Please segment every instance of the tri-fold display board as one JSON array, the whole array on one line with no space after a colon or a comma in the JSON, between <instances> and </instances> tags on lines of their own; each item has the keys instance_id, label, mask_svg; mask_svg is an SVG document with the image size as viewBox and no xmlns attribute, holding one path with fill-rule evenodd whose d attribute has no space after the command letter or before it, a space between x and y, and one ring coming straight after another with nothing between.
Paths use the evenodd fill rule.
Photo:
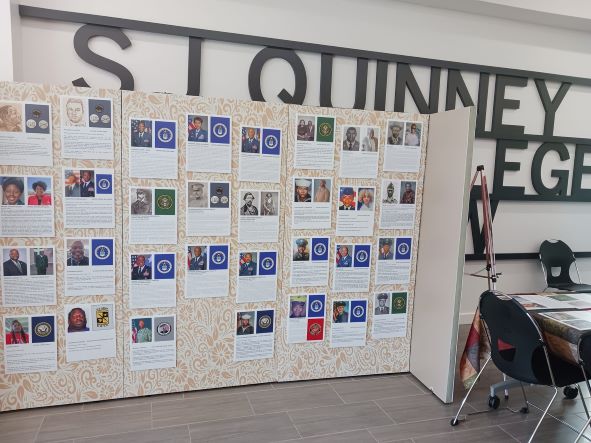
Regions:
<instances>
[{"instance_id":1,"label":"tri-fold display board","mask_svg":"<svg viewBox=\"0 0 591 443\"><path fill-rule=\"evenodd\" d=\"M2 358L0 362L0 406L7 410L258 383L409 371L414 293L426 150L430 144L429 115L322 108L161 94L0 82L0 177L2 188L0 211L0 248L2 252Z\"/></svg>"}]
</instances>

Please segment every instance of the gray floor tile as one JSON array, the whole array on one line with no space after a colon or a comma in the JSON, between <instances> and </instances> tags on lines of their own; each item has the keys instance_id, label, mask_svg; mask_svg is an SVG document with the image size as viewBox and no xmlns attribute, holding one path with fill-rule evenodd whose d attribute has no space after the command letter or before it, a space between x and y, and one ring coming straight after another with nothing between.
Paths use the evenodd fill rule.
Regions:
<instances>
[{"instance_id":1,"label":"gray floor tile","mask_svg":"<svg viewBox=\"0 0 591 443\"><path fill-rule=\"evenodd\" d=\"M455 404L445 404L432 394L423 394L419 395L409 396L403 399L395 397L375 401L396 423L402 423L419 421L450 417L455 415L459 406ZM475 412L475 409L468 405L464 407L463 413Z\"/></svg>"},{"instance_id":2,"label":"gray floor tile","mask_svg":"<svg viewBox=\"0 0 591 443\"><path fill-rule=\"evenodd\" d=\"M190 443L191 439L187 425L155 429L148 429L141 431L110 435L106 435L92 438L76 439L74 443L157 443Z\"/></svg>"},{"instance_id":3,"label":"gray floor tile","mask_svg":"<svg viewBox=\"0 0 591 443\"><path fill-rule=\"evenodd\" d=\"M1 415L18 414L20 418L51 415L81 411L83 408L83 404L73 404L71 405L62 405L46 407L26 409L22 410L2 412Z\"/></svg>"},{"instance_id":4,"label":"gray floor tile","mask_svg":"<svg viewBox=\"0 0 591 443\"><path fill-rule=\"evenodd\" d=\"M273 390L273 386L269 382L264 384L248 385L244 386L228 387L215 389L211 389L187 392L184 393L184 399L195 398L200 398L239 394L253 392L269 390Z\"/></svg>"},{"instance_id":5,"label":"gray floor tile","mask_svg":"<svg viewBox=\"0 0 591 443\"><path fill-rule=\"evenodd\" d=\"M346 403L354 403L389 397L400 397L412 395L420 395L424 392L414 384L409 381L407 377L402 376L396 377L386 377L362 379L356 380L351 383L337 383L332 386Z\"/></svg>"},{"instance_id":6,"label":"gray floor tile","mask_svg":"<svg viewBox=\"0 0 591 443\"><path fill-rule=\"evenodd\" d=\"M378 442L390 442L402 439L412 439L420 437L457 431L458 427L451 427L449 419L439 419L437 420L431 420L401 424L388 425L370 428L369 431Z\"/></svg>"},{"instance_id":7,"label":"gray floor tile","mask_svg":"<svg viewBox=\"0 0 591 443\"><path fill-rule=\"evenodd\" d=\"M326 435L311 437L295 440L289 440L285 442L314 443L375 443L375 440L367 430L358 430L349 432L337 433ZM410 440L398 443L412 443Z\"/></svg>"},{"instance_id":8,"label":"gray floor tile","mask_svg":"<svg viewBox=\"0 0 591 443\"><path fill-rule=\"evenodd\" d=\"M236 395L230 395L199 398L193 398L168 402L160 402L152 404L152 421L154 428L206 421L240 417L254 415L245 394L238 394Z\"/></svg>"},{"instance_id":9,"label":"gray floor tile","mask_svg":"<svg viewBox=\"0 0 591 443\"><path fill-rule=\"evenodd\" d=\"M342 401L329 384L323 384L312 386L301 386L288 389L277 389L266 391L252 392L246 394L251 403L256 414L276 412L317 407L342 404Z\"/></svg>"},{"instance_id":10,"label":"gray floor tile","mask_svg":"<svg viewBox=\"0 0 591 443\"><path fill-rule=\"evenodd\" d=\"M21 443L28 442L33 442L45 416L21 416L20 412L9 412L0 414L0 441L12 441Z\"/></svg>"},{"instance_id":11,"label":"gray floor tile","mask_svg":"<svg viewBox=\"0 0 591 443\"><path fill-rule=\"evenodd\" d=\"M196 442L210 442L261 443L299 438L299 434L286 413L277 413L232 419L212 421L190 425L190 431L191 439Z\"/></svg>"},{"instance_id":12,"label":"gray floor tile","mask_svg":"<svg viewBox=\"0 0 591 443\"><path fill-rule=\"evenodd\" d=\"M126 408L111 408L92 411L50 415L46 416L38 435L38 441L43 442L79 438L83 436L91 437L108 433L112 434L143 430L151 427L150 404L141 404Z\"/></svg>"},{"instance_id":13,"label":"gray floor tile","mask_svg":"<svg viewBox=\"0 0 591 443\"><path fill-rule=\"evenodd\" d=\"M573 442L577 433L551 417L545 417L540 427L537 432L534 440L536 443L565 442ZM516 439L521 442L528 440L537 423L537 420L524 421L526 422L499 425L503 430ZM577 417L573 415L566 420L576 428L584 423L576 420Z\"/></svg>"},{"instance_id":14,"label":"gray floor tile","mask_svg":"<svg viewBox=\"0 0 591 443\"><path fill-rule=\"evenodd\" d=\"M488 443L492 442L499 443L515 443L515 439L503 431L500 427L495 426L479 429L469 430L417 438L413 439L415 443Z\"/></svg>"},{"instance_id":15,"label":"gray floor tile","mask_svg":"<svg viewBox=\"0 0 591 443\"><path fill-rule=\"evenodd\" d=\"M349 404L292 411L288 413L302 436L310 436L328 434L333 433L335 429L343 431L352 430L357 430L389 424L393 422L374 402L365 402L367 403Z\"/></svg>"}]
</instances>

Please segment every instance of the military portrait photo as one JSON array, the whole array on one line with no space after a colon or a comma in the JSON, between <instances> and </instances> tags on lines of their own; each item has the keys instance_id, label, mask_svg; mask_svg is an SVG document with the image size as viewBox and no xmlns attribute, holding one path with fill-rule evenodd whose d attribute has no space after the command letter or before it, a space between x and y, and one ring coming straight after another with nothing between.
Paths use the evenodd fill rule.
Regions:
<instances>
[{"instance_id":1,"label":"military portrait photo","mask_svg":"<svg viewBox=\"0 0 591 443\"><path fill-rule=\"evenodd\" d=\"M250 127L242 127L241 132L241 153L260 153L260 128Z\"/></svg>"},{"instance_id":2,"label":"military portrait photo","mask_svg":"<svg viewBox=\"0 0 591 443\"><path fill-rule=\"evenodd\" d=\"M416 181L401 181L400 200L400 204L415 204Z\"/></svg>"},{"instance_id":3,"label":"military portrait photo","mask_svg":"<svg viewBox=\"0 0 591 443\"><path fill-rule=\"evenodd\" d=\"M152 342L152 317L146 317L144 318L135 318L131 319L131 339L133 344L145 343Z\"/></svg>"},{"instance_id":4,"label":"military portrait photo","mask_svg":"<svg viewBox=\"0 0 591 443\"><path fill-rule=\"evenodd\" d=\"M339 192L339 205L338 209L341 210L352 210L352 211L356 210L356 193L353 187L340 187Z\"/></svg>"},{"instance_id":5,"label":"military portrait photo","mask_svg":"<svg viewBox=\"0 0 591 443\"><path fill-rule=\"evenodd\" d=\"M422 123L410 122L406 122L406 127L404 139L404 146L420 146L421 135L422 127Z\"/></svg>"},{"instance_id":6,"label":"military portrait photo","mask_svg":"<svg viewBox=\"0 0 591 443\"><path fill-rule=\"evenodd\" d=\"M23 117L22 104L18 103L12 103L0 102L0 132L23 132Z\"/></svg>"},{"instance_id":7,"label":"military portrait photo","mask_svg":"<svg viewBox=\"0 0 591 443\"><path fill-rule=\"evenodd\" d=\"M88 119L87 116L86 100L78 97L69 97L62 100L62 123L64 126L75 127L85 127Z\"/></svg>"},{"instance_id":8,"label":"military portrait photo","mask_svg":"<svg viewBox=\"0 0 591 443\"><path fill-rule=\"evenodd\" d=\"M323 179L313 179L313 202L318 203L329 203L331 200L331 191L332 179L327 179L321 178Z\"/></svg>"},{"instance_id":9,"label":"military portrait photo","mask_svg":"<svg viewBox=\"0 0 591 443\"><path fill-rule=\"evenodd\" d=\"M239 277L250 276L256 276L258 273L257 260L258 252L244 252L239 254Z\"/></svg>"},{"instance_id":10,"label":"military portrait photo","mask_svg":"<svg viewBox=\"0 0 591 443\"><path fill-rule=\"evenodd\" d=\"M78 170L74 170L66 169L64 172L64 194L66 198L73 197L80 197L80 175Z\"/></svg>"},{"instance_id":11,"label":"military portrait photo","mask_svg":"<svg viewBox=\"0 0 591 443\"><path fill-rule=\"evenodd\" d=\"M202 115L189 115L188 120L188 141L194 142L205 143L209 141L208 131L209 117Z\"/></svg>"},{"instance_id":12,"label":"military portrait photo","mask_svg":"<svg viewBox=\"0 0 591 443\"><path fill-rule=\"evenodd\" d=\"M249 335L254 334L254 328L253 324L255 320L255 311L246 311L244 312L238 312L236 320L236 335Z\"/></svg>"},{"instance_id":13,"label":"military portrait photo","mask_svg":"<svg viewBox=\"0 0 591 443\"><path fill-rule=\"evenodd\" d=\"M29 254L29 265L30 263L29 272L30 275L54 275L55 264L54 259L54 248L43 248L35 247L30 249Z\"/></svg>"},{"instance_id":14,"label":"military portrait photo","mask_svg":"<svg viewBox=\"0 0 591 443\"><path fill-rule=\"evenodd\" d=\"M240 216L259 216L259 210L258 208L259 204L258 199L259 195L259 191L241 191L240 194L241 205L240 208Z\"/></svg>"},{"instance_id":15,"label":"military portrait photo","mask_svg":"<svg viewBox=\"0 0 591 443\"><path fill-rule=\"evenodd\" d=\"M89 266L89 239L66 239L67 257L66 264L69 268L69 266Z\"/></svg>"},{"instance_id":16,"label":"military portrait photo","mask_svg":"<svg viewBox=\"0 0 591 443\"><path fill-rule=\"evenodd\" d=\"M131 280L151 280L152 278L153 256L150 254L132 254L130 259L131 267Z\"/></svg>"},{"instance_id":17,"label":"military portrait photo","mask_svg":"<svg viewBox=\"0 0 591 443\"><path fill-rule=\"evenodd\" d=\"M260 208L261 208L260 215L263 216L279 216L279 193L275 191L261 191L261 200L262 200Z\"/></svg>"},{"instance_id":18,"label":"military portrait photo","mask_svg":"<svg viewBox=\"0 0 591 443\"><path fill-rule=\"evenodd\" d=\"M379 238L379 245L378 260L393 260L394 256L392 251L392 247L394 243L394 238Z\"/></svg>"},{"instance_id":19,"label":"military portrait photo","mask_svg":"<svg viewBox=\"0 0 591 443\"><path fill-rule=\"evenodd\" d=\"M357 210L362 211L374 211L374 195L375 191L374 188L359 188L358 193Z\"/></svg>"},{"instance_id":20,"label":"military portrait photo","mask_svg":"<svg viewBox=\"0 0 591 443\"><path fill-rule=\"evenodd\" d=\"M352 245L337 245L336 248L335 260L337 268L347 268L352 267L352 258L351 253L352 249Z\"/></svg>"},{"instance_id":21,"label":"military portrait photo","mask_svg":"<svg viewBox=\"0 0 591 443\"><path fill-rule=\"evenodd\" d=\"M349 301L333 301L332 315L332 319L334 323L349 323Z\"/></svg>"},{"instance_id":22,"label":"military portrait photo","mask_svg":"<svg viewBox=\"0 0 591 443\"><path fill-rule=\"evenodd\" d=\"M297 140L302 141L314 141L315 137L315 116L303 116L299 115L298 117L297 136Z\"/></svg>"},{"instance_id":23,"label":"military portrait photo","mask_svg":"<svg viewBox=\"0 0 591 443\"><path fill-rule=\"evenodd\" d=\"M360 136L360 127L354 126L343 126L343 134L342 151L360 151L360 144L359 140Z\"/></svg>"},{"instance_id":24,"label":"military portrait photo","mask_svg":"<svg viewBox=\"0 0 591 443\"><path fill-rule=\"evenodd\" d=\"M28 275L28 264L23 260L27 260L27 252L26 248L20 247L10 247L6 248L3 248L2 252L3 268L3 277L25 276Z\"/></svg>"},{"instance_id":25,"label":"military portrait photo","mask_svg":"<svg viewBox=\"0 0 591 443\"><path fill-rule=\"evenodd\" d=\"M362 135L361 152L378 152L379 134L379 128L375 127L363 127L362 130L363 134Z\"/></svg>"},{"instance_id":26,"label":"military portrait photo","mask_svg":"<svg viewBox=\"0 0 591 443\"><path fill-rule=\"evenodd\" d=\"M389 301L390 297L388 293L379 293L375 294L374 305L374 315L381 315L390 314L390 303Z\"/></svg>"},{"instance_id":27,"label":"military portrait photo","mask_svg":"<svg viewBox=\"0 0 591 443\"><path fill-rule=\"evenodd\" d=\"M290 301L289 318L306 318L306 296L291 296Z\"/></svg>"},{"instance_id":28,"label":"military portrait photo","mask_svg":"<svg viewBox=\"0 0 591 443\"><path fill-rule=\"evenodd\" d=\"M152 128L153 122L150 120L143 120L131 119L131 147L152 147Z\"/></svg>"},{"instance_id":29,"label":"military portrait photo","mask_svg":"<svg viewBox=\"0 0 591 443\"><path fill-rule=\"evenodd\" d=\"M296 238L293 242L292 249L293 247L293 253L292 255L293 261L310 261L309 239L305 238Z\"/></svg>"},{"instance_id":30,"label":"military portrait photo","mask_svg":"<svg viewBox=\"0 0 591 443\"><path fill-rule=\"evenodd\" d=\"M132 215L152 215L153 213L152 203L153 197L153 190L145 188L134 188L132 187L130 191L130 210Z\"/></svg>"},{"instance_id":31,"label":"military portrait photo","mask_svg":"<svg viewBox=\"0 0 591 443\"><path fill-rule=\"evenodd\" d=\"M294 178L294 202L301 203L312 203L312 194L311 196L312 188L312 180L308 178Z\"/></svg>"},{"instance_id":32,"label":"military portrait photo","mask_svg":"<svg viewBox=\"0 0 591 443\"><path fill-rule=\"evenodd\" d=\"M395 185L393 181L384 180L382 183L382 204L398 204L396 189Z\"/></svg>"},{"instance_id":33,"label":"military portrait photo","mask_svg":"<svg viewBox=\"0 0 591 443\"><path fill-rule=\"evenodd\" d=\"M388 123L387 144L390 145L403 145L404 129L404 122L398 121L391 121Z\"/></svg>"},{"instance_id":34,"label":"military portrait photo","mask_svg":"<svg viewBox=\"0 0 591 443\"><path fill-rule=\"evenodd\" d=\"M194 246L188 246L187 255L188 253L188 271L203 271L208 269L207 246L201 246L198 245Z\"/></svg>"},{"instance_id":35,"label":"military portrait photo","mask_svg":"<svg viewBox=\"0 0 591 443\"><path fill-rule=\"evenodd\" d=\"M24 192L24 185L25 187L24 177L0 177L2 184L2 205L13 206L20 206L25 205Z\"/></svg>"},{"instance_id":36,"label":"military portrait photo","mask_svg":"<svg viewBox=\"0 0 591 443\"><path fill-rule=\"evenodd\" d=\"M52 177L45 176L43 177L33 177L29 176L27 179L27 191L28 189L27 205L32 206L52 206Z\"/></svg>"},{"instance_id":37,"label":"military portrait photo","mask_svg":"<svg viewBox=\"0 0 591 443\"><path fill-rule=\"evenodd\" d=\"M187 186L187 203L188 207L197 208L207 208L209 199L208 196L208 184L205 182L188 181Z\"/></svg>"},{"instance_id":38,"label":"military portrait photo","mask_svg":"<svg viewBox=\"0 0 591 443\"><path fill-rule=\"evenodd\" d=\"M94 170L80 170L80 197L94 197L95 195Z\"/></svg>"}]
</instances>

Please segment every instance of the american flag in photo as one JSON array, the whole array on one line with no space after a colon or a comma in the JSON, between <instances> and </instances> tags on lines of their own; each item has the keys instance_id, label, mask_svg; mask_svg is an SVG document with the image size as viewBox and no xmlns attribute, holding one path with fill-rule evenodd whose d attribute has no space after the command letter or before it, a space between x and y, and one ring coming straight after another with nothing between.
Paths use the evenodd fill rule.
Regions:
<instances>
[{"instance_id":1,"label":"american flag in photo","mask_svg":"<svg viewBox=\"0 0 591 443\"><path fill-rule=\"evenodd\" d=\"M337 264L338 264L340 260L342 257L340 253L340 247L337 246L337 251L335 256L335 260Z\"/></svg>"}]
</instances>

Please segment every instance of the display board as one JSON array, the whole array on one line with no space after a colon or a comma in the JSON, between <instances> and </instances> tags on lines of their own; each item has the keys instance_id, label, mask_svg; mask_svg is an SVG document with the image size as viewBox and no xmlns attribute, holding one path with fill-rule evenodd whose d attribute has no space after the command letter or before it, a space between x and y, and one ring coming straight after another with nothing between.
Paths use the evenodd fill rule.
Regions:
<instances>
[{"instance_id":1,"label":"display board","mask_svg":"<svg viewBox=\"0 0 591 443\"><path fill-rule=\"evenodd\" d=\"M4 410L269 382L408 371L417 253L430 116L308 107L222 99L5 83L0 85L0 140L3 186L0 225L3 252L2 299L3 336L0 399ZM24 262L32 272L23 276ZM22 291L22 280L33 290Z\"/></svg>"},{"instance_id":2,"label":"display board","mask_svg":"<svg viewBox=\"0 0 591 443\"><path fill-rule=\"evenodd\" d=\"M113 90L50 86L2 82L0 86L0 173L2 185L0 212L0 242L2 253L1 307L2 335L0 370L0 402L2 410L7 410L118 398L123 396L123 321L120 257L116 252L122 250L121 211L120 127L121 93Z\"/></svg>"}]
</instances>

